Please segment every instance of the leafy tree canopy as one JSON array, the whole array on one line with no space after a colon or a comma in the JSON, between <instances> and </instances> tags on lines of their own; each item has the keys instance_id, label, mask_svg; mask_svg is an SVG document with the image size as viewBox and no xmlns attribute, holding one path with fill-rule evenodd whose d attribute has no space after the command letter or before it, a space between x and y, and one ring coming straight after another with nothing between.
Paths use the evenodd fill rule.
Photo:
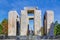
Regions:
<instances>
[{"instance_id":1,"label":"leafy tree canopy","mask_svg":"<svg viewBox=\"0 0 60 40\"><path fill-rule=\"evenodd\" d=\"M6 19L4 19L1 24L3 25L3 32L6 36L8 33L8 20Z\"/></svg>"},{"instance_id":2,"label":"leafy tree canopy","mask_svg":"<svg viewBox=\"0 0 60 40\"><path fill-rule=\"evenodd\" d=\"M4 33L2 32L3 28L3 27L0 23L0 34Z\"/></svg>"},{"instance_id":3,"label":"leafy tree canopy","mask_svg":"<svg viewBox=\"0 0 60 40\"><path fill-rule=\"evenodd\" d=\"M54 28L54 35L60 35L60 24L56 24Z\"/></svg>"}]
</instances>

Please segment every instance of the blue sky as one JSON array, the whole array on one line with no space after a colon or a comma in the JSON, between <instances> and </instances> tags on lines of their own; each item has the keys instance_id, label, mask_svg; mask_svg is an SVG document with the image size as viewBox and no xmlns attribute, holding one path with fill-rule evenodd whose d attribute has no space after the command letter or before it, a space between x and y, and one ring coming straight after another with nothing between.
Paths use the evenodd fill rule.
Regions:
<instances>
[{"instance_id":1,"label":"blue sky","mask_svg":"<svg viewBox=\"0 0 60 40\"><path fill-rule=\"evenodd\" d=\"M4 18L8 18L8 12L12 10L16 10L20 15L20 10L24 9L23 8L28 6L29 8L29 6L34 7L38 7L38 9L39 9L43 12L41 13L42 15L42 19L43 21L43 16L46 10L53 10L54 12L54 22L57 20L60 24L60 0L0 0L0 23Z\"/></svg>"}]
</instances>

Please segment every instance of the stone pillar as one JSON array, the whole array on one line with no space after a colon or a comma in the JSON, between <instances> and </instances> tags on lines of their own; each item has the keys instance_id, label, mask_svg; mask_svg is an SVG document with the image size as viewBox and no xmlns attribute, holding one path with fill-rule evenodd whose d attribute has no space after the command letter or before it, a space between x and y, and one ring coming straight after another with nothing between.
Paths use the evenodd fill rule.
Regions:
<instances>
[{"instance_id":1,"label":"stone pillar","mask_svg":"<svg viewBox=\"0 0 60 40\"><path fill-rule=\"evenodd\" d=\"M8 15L8 36L16 36L16 27L17 17L18 15L16 11L10 11Z\"/></svg>"},{"instance_id":2,"label":"stone pillar","mask_svg":"<svg viewBox=\"0 0 60 40\"><path fill-rule=\"evenodd\" d=\"M21 10L21 25L20 29L21 27L20 34L22 36L26 36L27 35L28 27L28 20L27 11L25 10Z\"/></svg>"},{"instance_id":3,"label":"stone pillar","mask_svg":"<svg viewBox=\"0 0 60 40\"><path fill-rule=\"evenodd\" d=\"M54 12L50 10L48 10L46 11L47 17L47 33L48 35L50 30L52 23L53 25L54 19Z\"/></svg>"},{"instance_id":4,"label":"stone pillar","mask_svg":"<svg viewBox=\"0 0 60 40\"><path fill-rule=\"evenodd\" d=\"M34 25L35 31L35 35L37 35L41 36L41 30L40 32L41 28L41 11L39 10L35 10L34 13Z\"/></svg>"}]
</instances>

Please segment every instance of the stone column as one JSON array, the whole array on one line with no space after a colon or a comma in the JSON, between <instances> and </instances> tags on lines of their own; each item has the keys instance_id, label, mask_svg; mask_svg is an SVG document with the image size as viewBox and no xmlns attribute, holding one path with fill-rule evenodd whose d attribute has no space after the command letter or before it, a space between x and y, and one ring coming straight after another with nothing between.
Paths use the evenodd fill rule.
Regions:
<instances>
[{"instance_id":1,"label":"stone column","mask_svg":"<svg viewBox=\"0 0 60 40\"><path fill-rule=\"evenodd\" d=\"M39 10L35 10L34 13L34 25L35 31L35 35L39 35L40 37L41 33L41 30L40 32L41 26L41 11Z\"/></svg>"},{"instance_id":2,"label":"stone column","mask_svg":"<svg viewBox=\"0 0 60 40\"><path fill-rule=\"evenodd\" d=\"M50 10L48 10L46 11L47 17L47 33L48 35L52 24L54 21L54 12Z\"/></svg>"},{"instance_id":3,"label":"stone column","mask_svg":"<svg viewBox=\"0 0 60 40\"><path fill-rule=\"evenodd\" d=\"M10 11L8 15L8 36L16 36L16 25L17 17L18 15L16 11Z\"/></svg>"},{"instance_id":4,"label":"stone column","mask_svg":"<svg viewBox=\"0 0 60 40\"><path fill-rule=\"evenodd\" d=\"M20 29L21 27L20 34L22 36L26 36L27 35L28 27L28 20L27 11L25 10L21 10L21 25Z\"/></svg>"}]
</instances>

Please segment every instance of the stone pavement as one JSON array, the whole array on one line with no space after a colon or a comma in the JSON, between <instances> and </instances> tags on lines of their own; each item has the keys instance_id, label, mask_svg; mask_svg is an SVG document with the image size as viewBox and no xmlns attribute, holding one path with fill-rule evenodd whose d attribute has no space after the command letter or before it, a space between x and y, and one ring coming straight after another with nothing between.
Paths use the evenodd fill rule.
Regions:
<instances>
[{"instance_id":1,"label":"stone pavement","mask_svg":"<svg viewBox=\"0 0 60 40\"><path fill-rule=\"evenodd\" d=\"M40 36L15 36L15 37L12 37L12 36L11 37L7 37L7 38L0 38L0 40L60 40L60 38L57 38L57 39L56 38L54 39L54 38L51 39L50 38L47 38L47 36L44 37L40 37ZM59 37L59 36L58 36ZM46 37L46 38L45 38Z\"/></svg>"}]
</instances>

